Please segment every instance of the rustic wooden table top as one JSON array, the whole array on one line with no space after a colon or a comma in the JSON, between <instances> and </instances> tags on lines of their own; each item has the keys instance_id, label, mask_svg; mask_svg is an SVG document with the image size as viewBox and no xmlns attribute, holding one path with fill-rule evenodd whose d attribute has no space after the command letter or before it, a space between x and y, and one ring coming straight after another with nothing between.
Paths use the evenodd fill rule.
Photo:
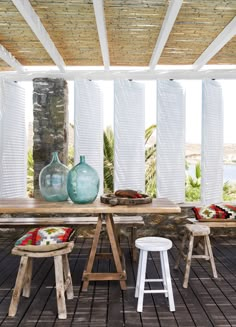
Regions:
<instances>
[{"instance_id":1,"label":"rustic wooden table top","mask_svg":"<svg viewBox=\"0 0 236 327\"><path fill-rule=\"evenodd\" d=\"M122 205L110 206L110 205L101 203L99 199L89 204L75 204L69 201L61 202L47 202L47 201L29 198L14 198L10 199L0 199L0 213L16 214L21 213L48 214L59 214L57 213L66 214L72 213L75 214L129 214L150 214L159 213L163 214L174 213L180 213L181 211L180 207L173 202L167 199L163 198L153 199L152 203L147 204L135 205Z\"/></svg>"}]
</instances>

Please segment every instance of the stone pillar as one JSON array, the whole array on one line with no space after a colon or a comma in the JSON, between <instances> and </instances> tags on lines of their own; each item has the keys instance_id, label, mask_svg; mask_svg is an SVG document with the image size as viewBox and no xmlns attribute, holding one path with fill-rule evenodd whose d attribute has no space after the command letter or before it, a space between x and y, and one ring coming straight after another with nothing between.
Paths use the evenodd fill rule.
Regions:
<instances>
[{"instance_id":1,"label":"stone pillar","mask_svg":"<svg viewBox=\"0 0 236 327\"><path fill-rule=\"evenodd\" d=\"M65 164L67 164L68 150L68 90L67 83L64 79L41 78L35 78L33 81L33 106L34 120L33 127L34 135L33 142L34 176L34 197L36 198L40 197L39 186L39 174L42 168L50 162L52 157L52 152L58 151L60 160Z\"/></svg>"}]
</instances>

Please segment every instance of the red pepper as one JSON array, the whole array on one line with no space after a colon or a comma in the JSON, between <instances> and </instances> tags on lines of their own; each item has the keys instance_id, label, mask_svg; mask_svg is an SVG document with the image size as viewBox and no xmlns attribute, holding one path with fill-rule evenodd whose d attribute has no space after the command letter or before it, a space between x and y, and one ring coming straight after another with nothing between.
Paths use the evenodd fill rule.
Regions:
<instances>
[{"instance_id":1,"label":"red pepper","mask_svg":"<svg viewBox=\"0 0 236 327\"><path fill-rule=\"evenodd\" d=\"M142 195L139 193L137 193L136 196L138 198L142 198Z\"/></svg>"},{"instance_id":2,"label":"red pepper","mask_svg":"<svg viewBox=\"0 0 236 327\"><path fill-rule=\"evenodd\" d=\"M143 198L143 197L140 193L136 192L134 192L136 193L132 195L132 198Z\"/></svg>"}]
</instances>

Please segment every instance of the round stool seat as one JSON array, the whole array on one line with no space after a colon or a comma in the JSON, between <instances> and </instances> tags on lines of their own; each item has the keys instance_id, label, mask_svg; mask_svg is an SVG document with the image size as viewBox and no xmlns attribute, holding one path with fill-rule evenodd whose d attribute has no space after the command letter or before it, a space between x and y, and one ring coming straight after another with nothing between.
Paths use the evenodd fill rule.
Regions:
<instances>
[{"instance_id":1,"label":"round stool seat","mask_svg":"<svg viewBox=\"0 0 236 327\"><path fill-rule=\"evenodd\" d=\"M164 251L169 250L172 246L172 241L168 239L160 237L144 237L136 239L135 244L135 246L141 250L148 251Z\"/></svg>"}]
</instances>

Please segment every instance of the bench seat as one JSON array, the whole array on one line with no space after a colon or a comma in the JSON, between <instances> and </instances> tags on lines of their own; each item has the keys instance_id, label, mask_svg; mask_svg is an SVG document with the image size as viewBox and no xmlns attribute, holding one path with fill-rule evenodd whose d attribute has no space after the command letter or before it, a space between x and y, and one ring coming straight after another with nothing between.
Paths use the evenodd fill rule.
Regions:
<instances>
[{"instance_id":1,"label":"bench seat","mask_svg":"<svg viewBox=\"0 0 236 327\"><path fill-rule=\"evenodd\" d=\"M204 220L205 221L200 221L194 218L188 218L187 220L192 223L197 224L199 224L214 228L227 228L236 227L236 220L228 220L230 219L225 220L225 219L221 221L214 221L213 219L208 221Z\"/></svg>"},{"instance_id":2,"label":"bench seat","mask_svg":"<svg viewBox=\"0 0 236 327\"><path fill-rule=\"evenodd\" d=\"M0 227L21 226L47 225L52 224L52 217L0 217ZM53 225L64 225L62 224L69 225L92 225L97 223L97 217L93 217L89 216L90 217L53 217ZM144 224L143 217L141 216L114 216L114 224L142 225Z\"/></svg>"}]
</instances>

